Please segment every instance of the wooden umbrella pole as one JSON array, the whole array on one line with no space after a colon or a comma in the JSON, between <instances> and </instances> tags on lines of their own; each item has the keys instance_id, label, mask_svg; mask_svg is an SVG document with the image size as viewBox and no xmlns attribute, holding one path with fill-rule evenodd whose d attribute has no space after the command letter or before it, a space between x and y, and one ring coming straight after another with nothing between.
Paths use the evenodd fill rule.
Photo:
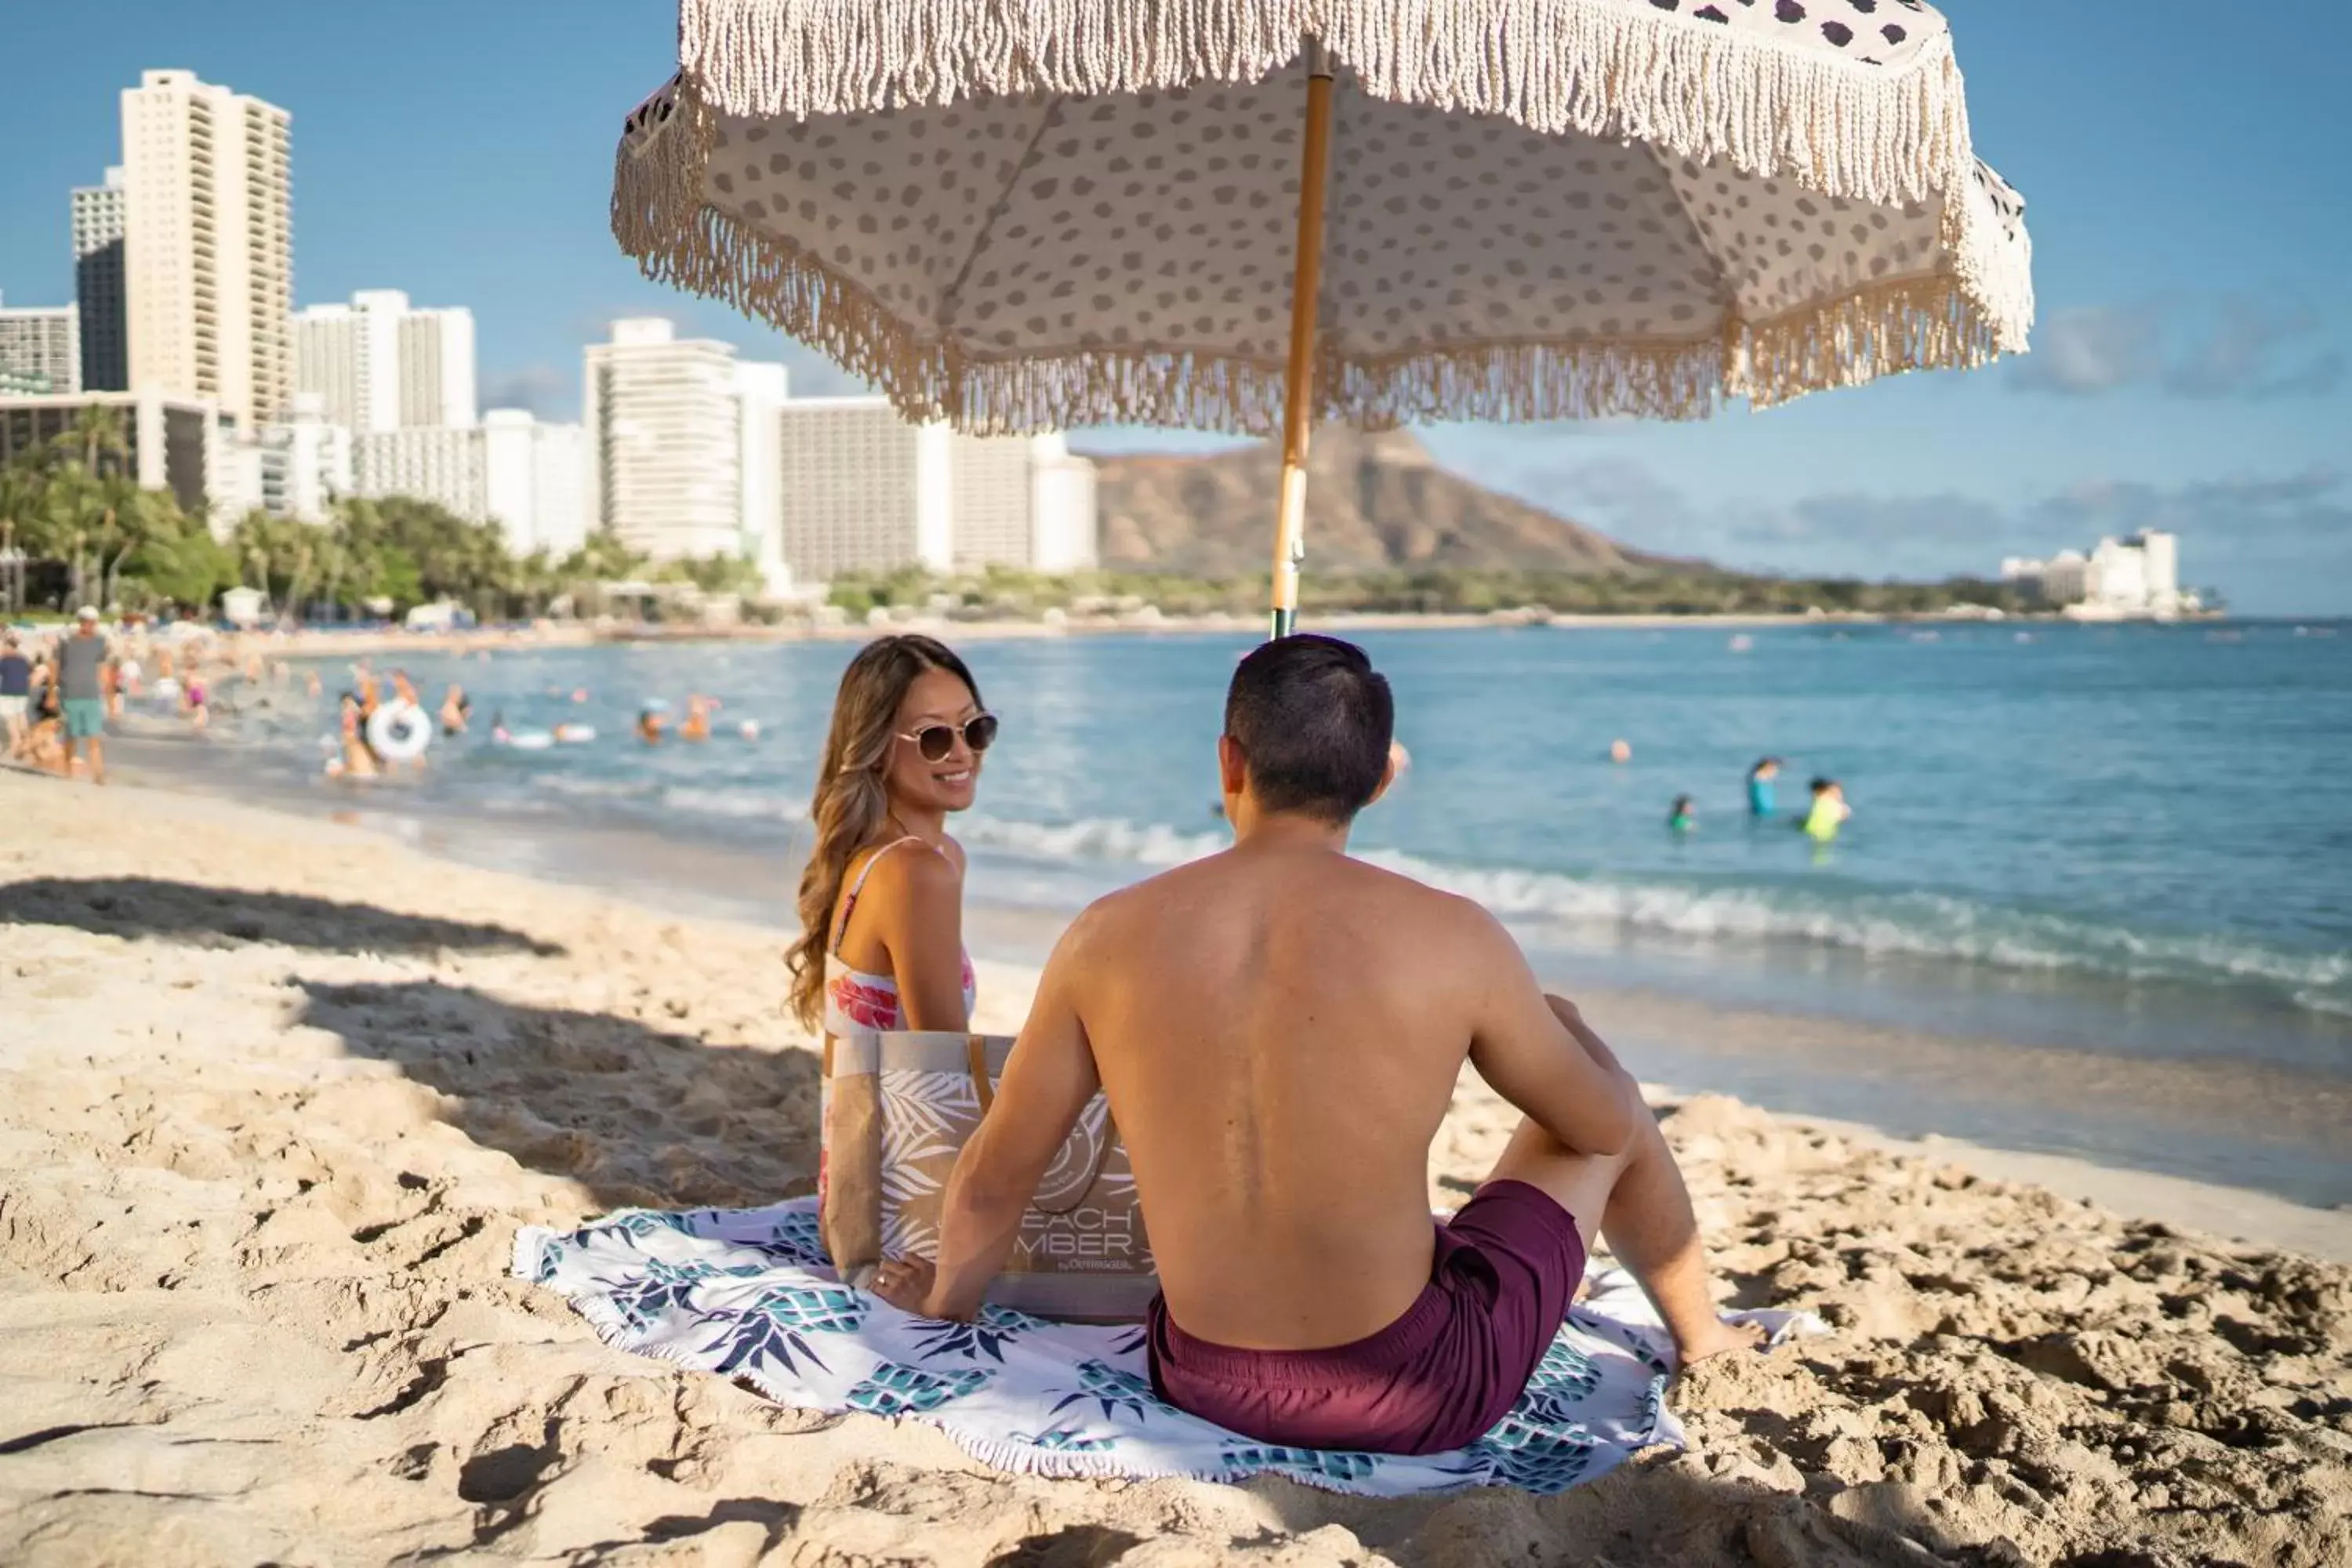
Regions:
<instances>
[{"instance_id":1,"label":"wooden umbrella pole","mask_svg":"<svg viewBox=\"0 0 2352 1568\"><path fill-rule=\"evenodd\" d=\"M1307 468L1314 405L1314 356L1322 251L1323 222L1332 110L1332 70L1321 41L1307 41L1308 90L1302 164L1289 350L1286 378L1282 468L1274 559L1271 636L1276 639L1291 634L1296 623L1307 478Z\"/></svg>"}]
</instances>

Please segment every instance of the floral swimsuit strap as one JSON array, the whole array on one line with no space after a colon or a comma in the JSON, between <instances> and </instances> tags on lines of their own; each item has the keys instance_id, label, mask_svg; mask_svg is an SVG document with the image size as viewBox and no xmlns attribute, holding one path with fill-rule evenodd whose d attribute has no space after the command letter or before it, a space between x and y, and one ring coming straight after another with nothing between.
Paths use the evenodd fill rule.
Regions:
<instances>
[{"instance_id":1,"label":"floral swimsuit strap","mask_svg":"<svg viewBox=\"0 0 2352 1568\"><path fill-rule=\"evenodd\" d=\"M866 861L852 882L835 928L831 945L832 956L839 957L838 950L865 884L873 868L884 856L904 844L927 842L919 836L908 834L875 850Z\"/></svg>"}]
</instances>

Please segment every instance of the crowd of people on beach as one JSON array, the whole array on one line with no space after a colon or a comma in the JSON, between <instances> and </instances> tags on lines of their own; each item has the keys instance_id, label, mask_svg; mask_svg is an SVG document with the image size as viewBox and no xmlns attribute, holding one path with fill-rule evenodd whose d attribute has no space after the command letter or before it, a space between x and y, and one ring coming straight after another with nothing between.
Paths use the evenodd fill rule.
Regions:
<instances>
[{"instance_id":1,"label":"crowd of people on beach","mask_svg":"<svg viewBox=\"0 0 2352 1568\"><path fill-rule=\"evenodd\" d=\"M109 721L121 721L130 703L137 702L200 733L207 728L218 692L232 683L285 682L290 676L285 661L198 628L184 636L135 620L121 623L110 636L96 608L82 607L69 627L55 632L0 631L0 725L5 725L7 761L15 764L102 784L106 779L104 742Z\"/></svg>"},{"instance_id":2,"label":"crowd of people on beach","mask_svg":"<svg viewBox=\"0 0 2352 1568\"><path fill-rule=\"evenodd\" d=\"M84 607L68 628L0 628L0 743L9 764L103 784L107 729L130 714L178 721L192 733L204 733L225 698L234 710L237 692L299 687L310 702L322 698L326 688L316 667L299 674L266 634L219 632L187 622L162 627L131 616L110 627L96 608ZM474 731L474 703L465 686L452 681L433 708L404 668L379 673L362 657L335 699L335 723L322 772L331 780L361 782L423 769L433 741L453 742ZM698 692L688 695L676 721L666 699L647 699L631 731L643 745L705 742L722 736L758 740L762 728L750 718L721 726L722 700ZM589 743L599 738L595 726L574 719L541 729L509 727L502 710L492 715L486 738L490 744L526 750ZM569 693L576 704L590 699L584 687Z\"/></svg>"},{"instance_id":3,"label":"crowd of people on beach","mask_svg":"<svg viewBox=\"0 0 2352 1568\"><path fill-rule=\"evenodd\" d=\"M375 779L405 768L421 771L435 738L452 742L473 732L474 702L464 685L451 682L429 717L415 684L404 668L379 677L364 658L353 663L350 686L338 696L338 731L324 772L331 778L352 781ZM669 700L655 697L643 701L631 732L640 743L653 747L672 740L690 743L707 742L721 732L753 741L761 733L757 721L742 720L723 731L713 722L725 705L717 698L695 692L686 698L683 718L673 724ZM578 720L564 720L543 727L510 725L502 707L490 714L486 737L491 746L527 751L593 743L600 738L596 726ZM551 688L544 695L584 706L592 699L588 688ZM314 696L319 689L316 675L310 678Z\"/></svg>"}]
</instances>

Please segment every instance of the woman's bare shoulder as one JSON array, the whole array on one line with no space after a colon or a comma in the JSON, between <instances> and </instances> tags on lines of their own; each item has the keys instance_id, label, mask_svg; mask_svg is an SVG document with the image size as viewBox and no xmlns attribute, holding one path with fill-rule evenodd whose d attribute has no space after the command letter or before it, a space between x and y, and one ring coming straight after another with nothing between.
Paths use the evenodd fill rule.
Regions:
<instances>
[{"instance_id":1,"label":"woman's bare shoulder","mask_svg":"<svg viewBox=\"0 0 2352 1568\"><path fill-rule=\"evenodd\" d=\"M866 885L869 890L887 889L891 895L920 897L944 890L952 892L961 889L964 863L961 847L938 847L919 839L902 840L879 845L853 860L852 877L860 863L869 866Z\"/></svg>"}]
</instances>

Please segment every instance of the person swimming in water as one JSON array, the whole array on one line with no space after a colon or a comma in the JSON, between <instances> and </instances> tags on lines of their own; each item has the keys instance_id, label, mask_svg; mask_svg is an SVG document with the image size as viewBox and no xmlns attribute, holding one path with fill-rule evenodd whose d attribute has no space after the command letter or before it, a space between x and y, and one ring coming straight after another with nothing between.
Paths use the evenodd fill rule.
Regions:
<instances>
[{"instance_id":1,"label":"person swimming in water","mask_svg":"<svg viewBox=\"0 0 2352 1568\"><path fill-rule=\"evenodd\" d=\"M365 713L360 693L347 690L341 695L338 704L338 754L327 763L327 776L356 779L375 777L382 770L365 734Z\"/></svg>"},{"instance_id":2,"label":"person swimming in water","mask_svg":"<svg viewBox=\"0 0 2352 1568\"><path fill-rule=\"evenodd\" d=\"M638 738L646 744L656 744L664 739L667 731L666 704L649 703L641 711L635 726Z\"/></svg>"},{"instance_id":3,"label":"person swimming in water","mask_svg":"<svg viewBox=\"0 0 2352 1568\"><path fill-rule=\"evenodd\" d=\"M711 735L710 715L720 704L715 700L697 694L688 697L686 716L677 731L678 739L689 742L707 742Z\"/></svg>"},{"instance_id":4,"label":"person swimming in water","mask_svg":"<svg viewBox=\"0 0 2352 1568\"><path fill-rule=\"evenodd\" d=\"M1842 785L1832 778L1817 777L1811 784L1811 805L1801 829L1817 843L1826 845L1836 837L1841 827L1852 816L1851 808L1845 800Z\"/></svg>"},{"instance_id":5,"label":"person swimming in water","mask_svg":"<svg viewBox=\"0 0 2352 1568\"><path fill-rule=\"evenodd\" d=\"M1697 823L1695 816L1693 797L1687 795L1676 796L1672 805L1667 822L1670 830L1678 836L1696 830Z\"/></svg>"},{"instance_id":6,"label":"person swimming in water","mask_svg":"<svg viewBox=\"0 0 2352 1568\"><path fill-rule=\"evenodd\" d=\"M1775 783L1781 764L1778 757L1767 756L1759 760L1748 773L1746 783L1748 808L1751 818L1765 819L1773 816L1777 809Z\"/></svg>"}]
</instances>

